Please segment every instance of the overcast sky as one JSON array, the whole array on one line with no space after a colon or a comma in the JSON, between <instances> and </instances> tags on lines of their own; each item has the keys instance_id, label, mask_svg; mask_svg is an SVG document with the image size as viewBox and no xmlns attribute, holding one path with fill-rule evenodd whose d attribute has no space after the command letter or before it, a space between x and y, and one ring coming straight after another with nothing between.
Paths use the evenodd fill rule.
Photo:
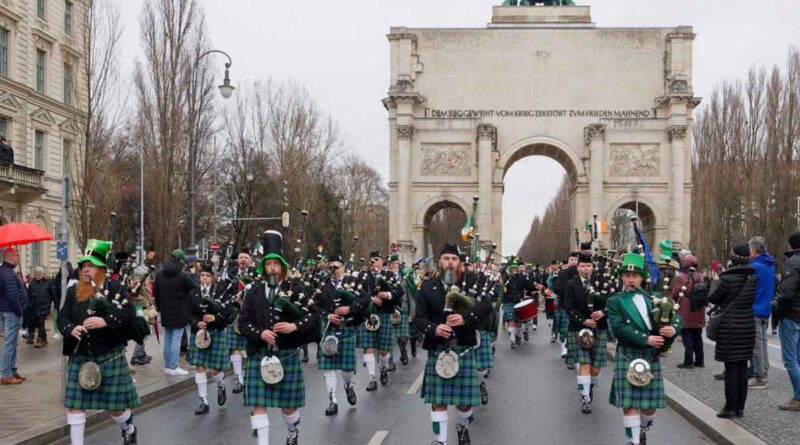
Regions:
<instances>
[{"instance_id":1,"label":"overcast sky","mask_svg":"<svg viewBox=\"0 0 800 445\"><path fill-rule=\"evenodd\" d=\"M199 0L205 10L212 47L228 52L234 58L231 73L234 85L265 78L293 79L307 87L313 97L340 125L348 145L372 163L388 181L387 115L380 101L387 94L389 70L389 46L385 36L391 26L428 27L484 27L491 17L491 5L501 4L503 0L370 0ZM615 26L634 27L692 25L697 35L694 45L694 88L696 96L707 97L718 81L743 77L750 66L782 64L789 45L800 45L800 0L745 1L737 0L576 0L577 5L592 5L592 18L598 27ZM507 175L504 202L503 252L515 252L527 234L533 215L542 214L547 203L557 190L563 170L555 161L533 156L516 163ZM123 16L123 69L126 76L131 72L134 58L140 56L138 20L143 0L115 0L121 5Z\"/></svg>"}]
</instances>

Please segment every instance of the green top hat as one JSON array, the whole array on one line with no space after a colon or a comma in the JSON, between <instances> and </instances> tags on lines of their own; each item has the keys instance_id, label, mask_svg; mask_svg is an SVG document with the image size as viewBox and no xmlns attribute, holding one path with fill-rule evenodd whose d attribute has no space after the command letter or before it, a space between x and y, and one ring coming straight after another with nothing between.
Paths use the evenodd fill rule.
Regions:
<instances>
[{"instance_id":1,"label":"green top hat","mask_svg":"<svg viewBox=\"0 0 800 445\"><path fill-rule=\"evenodd\" d=\"M84 256L78 259L77 263L79 266L83 263L87 261L98 267L106 267L107 256L111 249L113 243L104 240L90 239L87 244L86 248L84 252Z\"/></svg>"},{"instance_id":2,"label":"green top hat","mask_svg":"<svg viewBox=\"0 0 800 445\"><path fill-rule=\"evenodd\" d=\"M620 275L625 272L632 272L641 274L644 279L648 279L649 275L645 265L645 259L641 254L635 253L630 253L623 256L623 261L620 267L617 269L616 274Z\"/></svg>"},{"instance_id":3,"label":"green top hat","mask_svg":"<svg viewBox=\"0 0 800 445\"><path fill-rule=\"evenodd\" d=\"M264 256L260 262L256 270L257 274L264 274L264 262L269 259L277 259L283 265L284 273L288 272L289 266L283 255L282 244L283 237L280 232L269 230L264 233L262 243L264 250Z\"/></svg>"},{"instance_id":4,"label":"green top hat","mask_svg":"<svg viewBox=\"0 0 800 445\"><path fill-rule=\"evenodd\" d=\"M393 254L389 255L387 259L389 263L390 262L399 261L399 255L395 253L396 254Z\"/></svg>"},{"instance_id":5,"label":"green top hat","mask_svg":"<svg viewBox=\"0 0 800 445\"><path fill-rule=\"evenodd\" d=\"M520 258L515 256L510 259L508 264L508 268L519 268L520 266Z\"/></svg>"},{"instance_id":6,"label":"green top hat","mask_svg":"<svg viewBox=\"0 0 800 445\"><path fill-rule=\"evenodd\" d=\"M670 239L666 239L659 242L659 247L662 253L659 258L664 261L672 260L673 248L673 243Z\"/></svg>"}]
</instances>

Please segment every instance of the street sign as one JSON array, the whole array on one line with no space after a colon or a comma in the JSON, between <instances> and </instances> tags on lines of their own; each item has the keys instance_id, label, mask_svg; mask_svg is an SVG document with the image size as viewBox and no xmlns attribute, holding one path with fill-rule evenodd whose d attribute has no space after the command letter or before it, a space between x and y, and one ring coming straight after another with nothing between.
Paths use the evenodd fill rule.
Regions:
<instances>
[{"instance_id":1,"label":"street sign","mask_svg":"<svg viewBox=\"0 0 800 445\"><path fill-rule=\"evenodd\" d=\"M67 261L68 259L68 247L67 242L63 241L57 241L56 251L57 259L61 261Z\"/></svg>"},{"instance_id":2,"label":"street sign","mask_svg":"<svg viewBox=\"0 0 800 445\"><path fill-rule=\"evenodd\" d=\"M282 217L282 225L284 228L288 228L290 224L290 217L288 212L283 212Z\"/></svg>"},{"instance_id":3,"label":"street sign","mask_svg":"<svg viewBox=\"0 0 800 445\"><path fill-rule=\"evenodd\" d=\"M215 242L212 242L209 247L211 251L217 251L221 248L220 247L219 243Z\"/></svg>"}]
</instances>

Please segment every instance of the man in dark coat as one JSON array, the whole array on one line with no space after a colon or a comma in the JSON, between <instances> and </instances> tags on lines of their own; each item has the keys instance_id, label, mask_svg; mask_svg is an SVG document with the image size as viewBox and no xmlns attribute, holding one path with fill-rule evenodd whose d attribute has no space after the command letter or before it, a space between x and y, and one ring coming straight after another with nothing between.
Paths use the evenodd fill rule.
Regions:
<instances>
[{"instance_id":1,"label":"man in dark coat","mask_svg":"<svg viewBox=\"0 0 800 445\"><path fill-rule=\"evenodd\" d=\"M50 313L53 304L56 300L54 292L54 288L51 281L44 278L44 267L38 266L34 268L33 278L29 283L27 292L29 301L28 305L28 309L31 313L32 318L31 333L31 341L37 329L38 335L35 342L35 347L40 348L47 345L47 338L45 326L45 322L47 317Z\"/></svg>"},{"instance_id":2,"label":"man in dark coat","mask_svg":"<svg viewBox=\"0 0 800 445\"><path fill-rule=\"evenodd\" d=\"M7 141L3 136L0 140L0 165L13 165L14 161L14 156L13 149Z\"/></svg>"},{"instance_id":3,"label":"man in dark coat","mask_svg":"<svg viewBox=\"0 0 800 445\"><path fill-rule=\"evenodd\" d=\"M172 257L157 275L154 287L154 302L156 307L161 314L161 322L165 329L164 350L164 357L165 375L178 376L188 375L188 371L178 368L181 336L189 324L193 324L193 317L191 307L191 294L199 289L198 285L188 274L183 271L183 265L186 260L186 255L181 249L177 249L172 252Z\"/></svg>"},{"instance_id":4,"label":"man in dark coat","mask_svg":"<svg viewBox=\"0 0 800 445\"><path fill-rule=\"evenodd\" d=\"M4 331L2 356L0 354L0 385L21 384L25 379L18 374L16 365L17 345L21 319L27 303L24 286L14 270L19 261L19 256L15 248L7 248L3 253L3 262L0 266L0 317L3 321Z\"/></svg>"},{"instance_id":5,"label":"man in dark coat","mask_svg":"<svg viewBox=\"0 0 800 445\"><path fill-rule=\"evenodd\" d=\"M779 327L783 360L791 381L794 393L792 398L787 402L779 407L781 410L794 411L800 411L800 355L798 351L800 347L800 232L794 232L789 237L790 251L786 253L788 259L785 263L781 282L778 288L776 314L780 320Z\"/></svg>"}]
</instances>

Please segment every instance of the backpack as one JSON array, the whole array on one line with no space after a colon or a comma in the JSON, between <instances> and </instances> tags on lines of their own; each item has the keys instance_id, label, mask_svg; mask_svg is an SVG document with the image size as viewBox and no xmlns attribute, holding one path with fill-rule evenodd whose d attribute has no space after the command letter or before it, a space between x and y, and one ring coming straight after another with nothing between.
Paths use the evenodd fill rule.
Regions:
<instances>
[{"instance_id":1,"label":"backpack","mask_svg":"<svg viewBox=\"0 0 800 445\"><path fill-rule=\"evenodd\" d=\"M696 280L690 275L691 282L690 307L690 312L694 312L700 310L709 304L709 288L704 279Z\"/></svg>"}]
</instances>

